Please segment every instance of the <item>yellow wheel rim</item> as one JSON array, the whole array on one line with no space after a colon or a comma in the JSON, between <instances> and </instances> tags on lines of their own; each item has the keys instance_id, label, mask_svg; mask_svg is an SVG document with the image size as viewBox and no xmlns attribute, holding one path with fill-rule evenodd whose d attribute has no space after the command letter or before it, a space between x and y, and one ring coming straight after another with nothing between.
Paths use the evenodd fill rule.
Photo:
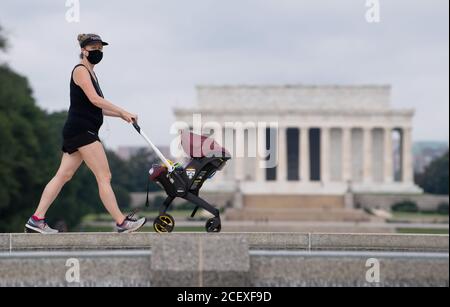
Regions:
<instances>
[{"instance_id":1,"label":"yellow wheel rim","mask_svg":"<svg viewBox=\"0 0 450 307\"><path fill-rule=\"evenodd\" d=\"M156 222L154 224L154 230L158 233L167 233L172 231L174 227L174 219L167 215L163 215L158 217Z\"/></svg>"},{"instance_id":2,"label":"yellow wheel rim","mask_svg":"<svg viewBox=\"0 0 450 307\"><path fill-rule=\"evenodd\" d=\"M159 220L162 222L166 225L168 226L172 226L173 224L173 220L168 216L161 216L160 215Z\"/></svg>"},{"instance_id":3,"label":"yellow wheel rim","mask_svg":"<svg viewBox=\"0 0 450 307\"><path fill-rule=\"evenodd\" d=\"M167 230L165 228L158 224L155 224L154 228L157 233L167 233Z\"/></svg>"}]
</instances>

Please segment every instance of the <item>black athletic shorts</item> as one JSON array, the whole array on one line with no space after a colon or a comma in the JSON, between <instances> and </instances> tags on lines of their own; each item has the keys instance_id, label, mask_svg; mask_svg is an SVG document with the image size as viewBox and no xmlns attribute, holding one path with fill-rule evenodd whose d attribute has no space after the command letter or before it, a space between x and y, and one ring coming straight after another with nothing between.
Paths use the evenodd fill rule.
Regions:
<instances>
[{"instance_id":1,"label":"black athletic shorts","mask_svg":"<svg viewBox=\"0 0 450 307\"><path fill-rule=\"evenodd\" d=\"M99 136L98 138L98 133L89 130L74 137L65 139L63 141L62 151L71 154L79 150L77 149L79 148L88 145L96 141L100 141Z\"/></svg>"}]
</instances>

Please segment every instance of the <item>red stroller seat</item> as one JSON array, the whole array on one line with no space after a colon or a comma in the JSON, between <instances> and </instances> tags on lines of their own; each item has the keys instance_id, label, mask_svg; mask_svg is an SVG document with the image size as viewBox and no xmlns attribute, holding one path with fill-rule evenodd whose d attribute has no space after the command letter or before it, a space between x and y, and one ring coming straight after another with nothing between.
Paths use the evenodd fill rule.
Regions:
<instances>
[{"instance_id":1,"label":"red stroller seat","mask_svg":"<svg viewBox=\"0 0 450 307\"><path fill-rule=\"evenodd\" d=\"M181 144L186 154L193 158L215 157L224 158L230 158L231 156L229 152L224 148L219 145L214 139L204 136L195 134L191 132L187 131L182 131L181 136Z\"/></svg>"}]
</instances>

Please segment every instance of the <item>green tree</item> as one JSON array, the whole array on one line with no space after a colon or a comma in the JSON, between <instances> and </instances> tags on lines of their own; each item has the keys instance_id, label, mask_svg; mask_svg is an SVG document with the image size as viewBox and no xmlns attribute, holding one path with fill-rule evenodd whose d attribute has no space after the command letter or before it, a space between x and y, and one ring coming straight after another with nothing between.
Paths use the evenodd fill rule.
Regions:
<instances>
[{"instance_id":1,"label":"green tree","mask_svg":"<svg viewBox=\"0 0 450 307\"><path fill-rule=\"evenodd\" d=\"M449 154L448 152L443 156L433 161L426 169L423 174L417 175L416 180L419 186L423 188L426 193L442 195L449 195Z\"/></svg>"},{"instance_id":2,"label":"green tree","mask_svg":"<svg viewBox=\"0 0 450 307\"><path fill-rule=\"evenodd\" d=\"M0 24L0 50L5 50L7 45L7 41L3 34L3 30Z\"/></svg>"},{"instance_id":3,"label":"green tree","mask_svg":"<svg viewBox=\"0 0 450 307\"><path fill-rule=\"evenodd\" d=\"M1 65L0 70L0 189L0 217L2 221L0 231L5 227L17 229L16 220L25 218L29 213L30 204L34 203L43 184L43 180L49 168L48 161L52 157L47 155L51 139L47 138L48 124L46 120L46 113L39 109L35 104L29 84L25 78L15 73L7 65ZM9 218L14 222L6 224Z\"/></svg>"}]
</instances>

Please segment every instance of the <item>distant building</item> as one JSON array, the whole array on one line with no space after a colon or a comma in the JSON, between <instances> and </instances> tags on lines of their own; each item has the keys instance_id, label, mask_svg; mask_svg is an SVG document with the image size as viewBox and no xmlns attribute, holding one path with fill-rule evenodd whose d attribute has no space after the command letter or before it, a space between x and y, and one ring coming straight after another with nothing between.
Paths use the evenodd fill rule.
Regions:
<instances>
[{"instance_id":1,"label":"distant building","mask_svg":"<svg viewBox=\"0 0 450 307\"><path fill-rule=\"evenodd\" d=\"M415 173L423 173L432 161L436 159L441 157L448 152L449 148L448 143L443 142L422 141L424 142L415 142L413 147L414 165L414 169Z\"/></svg>"}]
</instances>

